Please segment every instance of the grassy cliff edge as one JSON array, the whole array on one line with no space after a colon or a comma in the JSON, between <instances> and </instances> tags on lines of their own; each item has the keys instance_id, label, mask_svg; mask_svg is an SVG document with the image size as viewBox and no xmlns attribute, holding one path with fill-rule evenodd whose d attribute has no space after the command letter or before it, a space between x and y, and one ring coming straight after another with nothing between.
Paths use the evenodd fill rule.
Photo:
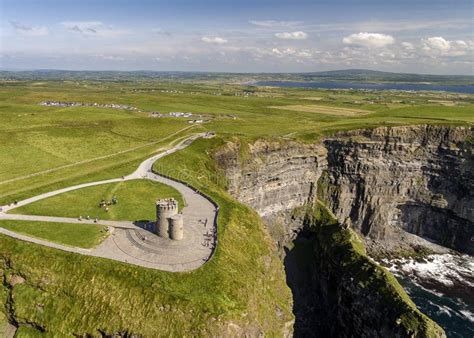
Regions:
<instances>
[{"instance_id":1,"label":"grassy cliff edge","mask_svg":"<svg viewBox=\"0 0 474 338\"><path fill-rule=\"evenodd\" d=\"M392 274L367 256L363 242L354 231L347 227L341 226L321 201L317 200L312 207L307 209L306 224L317 235L314 248L320 269L325 276L326 282L324 286L338 295L326 301L331 302L341 302L340 295L345 294L348 299L344 300L344 306L361 321L356 320L347 325L343 324L344 328L360 333L375 330L385 331L386 336L423 337L444 337L445 333L441 327L417 309L415 305ZM335 315L340 318L348 314L340 311ZM365 304L361 304L361 296Z\"/></svg>"}]
</instances>

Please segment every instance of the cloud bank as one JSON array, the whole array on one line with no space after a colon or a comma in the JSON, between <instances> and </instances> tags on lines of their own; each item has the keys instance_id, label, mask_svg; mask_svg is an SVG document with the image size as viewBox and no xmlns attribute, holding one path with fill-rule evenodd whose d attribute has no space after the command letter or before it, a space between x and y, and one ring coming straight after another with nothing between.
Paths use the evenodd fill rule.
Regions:
<instances>
[{"instance_id":1,"label":"cloud bank","mask_svg":"<svg viewBox=\"0 0 474 338\"><path fill-rule=\"evenodd\" d=\"M217 44L226 44L228 41L226 39L219 37L215 36L213 37L205 36L201 38L201 42L202 41L206 43Z\"/></svg>"},{"instance_id":2,"label":"cloud bank","mask_svg":"<svg viewBox=\"0 0 474 338\"><path fill-rule=\"evenodd\" d=\"M456 56L461 56L466 55L468 51L472 52L473 48L472 44L473 43L469 44L465 41L461 40L457 40L451 41L447 40L442 37L438 36L439 37L430 37L423 40L423 50L429 54L433 55Z\"/></svg>"},{"instance_id":3,"label":"cloud bank","mask_svg":"<svg viewBox=\"0 0 474 338\"><path fill-rule=\"evenodd\" d=\"M352 34L343 38L343 43L350 45L355 45L367 47L373 47L378 48L387 46L393 44L396 40L390 35L378 33L374 33L360 32L362 33Z\"/></svg>"}]
</instances>

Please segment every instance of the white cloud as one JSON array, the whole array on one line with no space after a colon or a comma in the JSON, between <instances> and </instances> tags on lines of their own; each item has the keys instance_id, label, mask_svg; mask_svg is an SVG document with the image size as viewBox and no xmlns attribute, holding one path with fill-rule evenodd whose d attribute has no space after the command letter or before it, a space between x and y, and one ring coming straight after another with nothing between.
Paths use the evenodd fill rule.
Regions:
<instances>
[{"instance_id":1,"label":"white cloud","mask_svg":"<svg viewBox=\"0 0 474 338\"><path fill-rule=\"evenodd\" d=\"M442 37L438 36L439 37L431 37L422 40L423 46L423 50L427 53L431 55L458 56L466 55L469 50L473 51L473 43L460 40L447 40Z\"/></svg>"},{"instance_id":2,"label":"white cloud","mask_svg":"<svg viewBox=\"0 0 474 338\"><path fill-rule=\"evenodd\" d=\"M377 33L373 33L361 32L362 33L352 34L343 38L343 43L368 47L373 47L378 48L387 46L392 44L396 41L392 36L384 34Z\"/></svg>"},{"instance_id":3,"label":"white cloud","mask_svg":"<svg viewBox=\"0 0 474 338\"><path fill-rule=\"evenodd\" d=\"M413 44L408 42L403 42L401 43L402 47L406 50L410 50L409 51L416 49L415 48Z\"/></svg>"},{"instance_id":4,"label":"white cloud","mask_svg":"<svg viewBox=\"0 0 474 338\"><path fill-rule=\"evenodd\" d=\"M270 52L270 53L263 51L259 51L263 54L268 54L281 58L286 57L290 57L293 59L308 59L313 57L315 52L312 51L308 49L283 48L272 48Z\"/></svg>"},{"instance_id":5,"label":"white cloud","mask_svg":"<svg viewBox=\"0 0 474 338\"><path fill-rule=\"evenodd\" d=\"M250 23L257 26L262 27L268 27L266 28L273 27L293 27L299 25L303 23L302 21L286 21L266 20L251 20Z\"/></svg>"},{"instance_id":6,"label":"white cloud","mask_svg":"<svg viewBox=\"0 0 474 338\"><path fill-rule=\"evenodd\" d=\"M17 33L18 33L25 36L45 36L49 34L49 32L47 28L42 26L30 26L22 24L18 22L12 21L10 21L10 23Z\"/></svg>"},{"instance_id":7,"label":"white cloud","mask_svg":"<svg viewBox=\"0 0 474 338\"><path fill-rule=\"evenodd\" d=\"M450 42L446 40L442 37L431 37L424 40L424 46L425 50L433 50L441 52L446 52L451 48L450 43Z\"/></svg>"},{"instance_id":8,"label":"white cloud","mask_svg":"<svg viewBox=\"0 0 474 338\"><path fill-rule=\"evenodd\" d=\"M283 39L302 40L306 39L308 37L307 33L306 33L302 31L297 31L293 32L287 32L277 33L274 35L278 38Z\"/></svg>"},{"instance_id":9,"label":"white cloud","mask_svg":"<svg viewBox=\"0 0 474 338\"><path fill-rule=\"evenodd\" d=\"M66 22L62 22L62 25L69 31L79 33L87 36L108 37L115 37L123 35L128 33L128 31L122 30L118 30L106 25L100 21L68 21Z\"/></svg>"},{"instance_id":10,"label":"white cloud","mask_svg":"<svg viewBox=\"0 0 474 338\"><path fill-rule=\"evenodd\" d=\"M213 37L205 36L201 38L201 42L202 41L206 43L220 44L224 44L228 42L226 39L219 37Z\"/></svg>"}]
</instances>

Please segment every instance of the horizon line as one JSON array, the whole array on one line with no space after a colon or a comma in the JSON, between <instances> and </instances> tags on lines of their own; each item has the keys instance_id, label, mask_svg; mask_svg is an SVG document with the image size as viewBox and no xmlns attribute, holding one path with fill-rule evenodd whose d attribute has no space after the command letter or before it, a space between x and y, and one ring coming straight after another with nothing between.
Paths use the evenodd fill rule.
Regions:
<instances>
[{"instance_id":1,"label":"horizon line","mask_svg":"<svg viewBox=\"0 0 474 338\"><path fill-rule=\"evenodd\" d=\"M385 73L392 74L415 75L442 76L473 77L474 79L474 74L470 75L458 74L447 74L425 73L401 72L377 70L362 68L344 68L327 70L300 72L238 72L226 71L186 70L151 70L147 69L127 70L116 70L112 69L106 70L87 70L73 69L51 68L0 68L0 72L29 72L52 71L75 72L88 72L92 73L96 72L118 72L127 73L142 72L165 73L188 73L211 74L223 74L246 75L255 75L266 74L270 75L287 74L312 74L345 71L364 71Z\"/></svg>"}]
</instances>

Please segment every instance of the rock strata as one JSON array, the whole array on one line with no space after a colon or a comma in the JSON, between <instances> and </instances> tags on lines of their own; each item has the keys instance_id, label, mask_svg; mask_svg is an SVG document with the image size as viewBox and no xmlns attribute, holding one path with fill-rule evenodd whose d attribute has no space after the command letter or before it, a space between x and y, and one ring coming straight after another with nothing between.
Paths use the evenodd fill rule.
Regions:
<instances>
[{"instance_id":1,"label":"rock strata","mask_svg":"<svg viewBox=\"0 0 474 338\"><path fill-rule=\"evenodd\" d=\"M324 201L341 223L347 224L364 236L370 247L395 251L405 248L412 238L409 234L414 234L465 253L474 254L474 178L473 131L471 127L423 126L385 127L340 133L317 144L304 144L287 141L258 141L250 145L242 157L242 146L237 142L228 143L215 154L216 160L224 170L228 181L229 192L240 201L254 208L258 213L269 221L270 229L277 241L290 241L299 225L291 222L293 211L317 196Z\"/></svg>"},{"instance_id":2,"label":"rock strata","mask_svg":"<svg viewBox=\"0 0 474 338\"><path fill-rule=\"evenodd\" d=\"M349 218L353 228L366 237L389 247L395 247L404 231L435 241L444 246L474 255L474 160L472 142L472 129L463 127L423 126L413 127L383 128L345 133L324 142L328 152L328 165L319 182L319 192L340 221Z\"/></svg>"}]
</instances>

